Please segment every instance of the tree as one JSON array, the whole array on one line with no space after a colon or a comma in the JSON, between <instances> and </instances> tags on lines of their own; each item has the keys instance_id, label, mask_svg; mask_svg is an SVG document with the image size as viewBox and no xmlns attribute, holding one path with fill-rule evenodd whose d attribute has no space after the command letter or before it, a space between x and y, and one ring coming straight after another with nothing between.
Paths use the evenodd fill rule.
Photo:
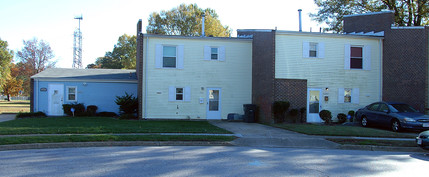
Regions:
<instances>
[{"instance_id":1,"label":"tree","mask_svg":"<svg viewBox=\"0 0 429 177\"><path fill-rule=\"evenodd\" d=\"M105 56L97 58L95 64L91 64L86 67L88 68L99 68L122 69L135 69L136 67L136 51L137 45L136 40L137 40L135 35L132 36L125 34L118 38L118 42L114 46L114 48L112 52L106 52Z\"/></svg>"},{"instance_id":2,"label":"tree","mask_svg":"<svg viewBox=\"0 0 429 177\"><path fill-rule=\"evenodd\" d=\"M27 41L23 41L24 46L21 51L19 51L17 56L22 63L27 64L29 68L30 66L31 71L30 76L38 73L46 69L47 68L54 67L56 62L50 60L54 58L54 55L52 50L48 43L42 40L38 41L38 39L34 38L32 39Z\"/></svg>"},{"instance_id":3,"label":"tree","mask_svg":"<svg viewBox=\"0 0 429 177\"><path fill-rule=\"evenodd\" d=\"M14 63L10 63L10 68L11 72L5 77L5 81L1 84L3 89L3 93L8 96L7 97L8 101L11 101L10 98L11 97L18 95L20 93L18 92L22 90L23 82L23 80L18 77L19 75L20 70L16 66Z\"/></svg>"},{"instance_id":4,"label":"tree","mask_svg":"<svg viewBox=\"0 0 429 177\"><path fill-rule=\"evenodd\" d=\"M343 23L343 17L346 15L358 14L370 12L378 12L384 10L390 10L394 11L395 19L395 24L401 26L416 26L427 25L429 21L429 0L360 0L314 0L315 4L319 7L319 11L314 14L310 14L310 17L314 20L320 23L326 23L329 27L325 30L337 32L342 32Z\"/></svg>"},{"instance_id":5,"label":"tree","mask_svg":"<svg viewBox=\"0 0 429 177\"><path fill-rule=\"evenodd\" d=\"M7 48L8 46L8 45L7 41L3 41L0 37L0 83L2 83L6 82L6 79L9 74L10 74L10 70L9 66L12 61L13 57L13 51L12 51ZM0 92L2 89L2 85L4 84L0 84Z\"/></svg>"},{"instance_id":6,"label":"tree","mask_svg":"<svg viewBox=\"0 0 429 177\"><path fill-rule=\"evenodd\" d=\"M201 9L195 4L185 5L187 4L181 4L181 5L168 11L164 11L164 10L159 13L153 12L150 16L148 20L148 25L146 29L147 33L154 34L171 35L194 36L202 36L202 15L205 14L205 34L208 36L222 37L226 37L230 36L231 32L228 26L223 26L218 18L218 16L214 10L209 8L205 9Z\"/></svg>"}]
</instances>

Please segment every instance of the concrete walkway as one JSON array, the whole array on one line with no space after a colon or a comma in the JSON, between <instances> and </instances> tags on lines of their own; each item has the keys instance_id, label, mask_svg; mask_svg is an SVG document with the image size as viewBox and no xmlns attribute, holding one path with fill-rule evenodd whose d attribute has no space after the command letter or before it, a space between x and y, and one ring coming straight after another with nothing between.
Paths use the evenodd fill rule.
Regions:
<instances>
[{"instance_id":1,"label":"concrete walkway","mask_svg":"<svg viewBox=\"0 0 429 177\"><path fill-rule=\"evenodd\" d=\"M8 121L11 120L15 119L15 115L17 114L0 114L0 122Z\"/></svg>"},{"instance_id":2,"label":"concrete walkway","mask_svg":"<svg viewBox=\"0 0 429 177\"><path fill-rule=\"evenodd\" d=\"M230 131L239 136L239 138L231 142L233 145L242 146L265 147L291 147L314 148L338 148L340 145L324 139L324 137L311 136L293 132L278 128L268 126L256 123L233 122L219 121L208 121L212 124L219 127Z\"/></svg>"}]
</instances>

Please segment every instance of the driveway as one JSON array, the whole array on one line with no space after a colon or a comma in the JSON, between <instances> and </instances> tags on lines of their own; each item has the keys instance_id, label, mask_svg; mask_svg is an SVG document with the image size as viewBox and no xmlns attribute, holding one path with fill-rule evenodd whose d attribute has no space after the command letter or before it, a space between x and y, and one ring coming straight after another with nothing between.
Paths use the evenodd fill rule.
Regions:
<instances>
[{"instance_id":1,"label":"driveway","mask_svg":"<svg viewBox=\"0 0 429 177\"><path fill-rule=\"evenodd\" d=\"M241 146L264 147L291 147L314 148L336 148L341 145L328 141L321 137L311 136L289 131L282 129L268 126L256 123L235 122L217 121L210 121L211 124L230 131L241 136L237 139L231 142L234 145Z\"/></svg>"},{"instance_id":2,"label":"driveway","mask_svg":"<svg viewBox=\"0 0 429 177\"><path fill-rule=\"evenodd\" d=\"M15 114L0 114L0 122L8 121L11 120L15 119Z\"/></svg>"}]
</instances>

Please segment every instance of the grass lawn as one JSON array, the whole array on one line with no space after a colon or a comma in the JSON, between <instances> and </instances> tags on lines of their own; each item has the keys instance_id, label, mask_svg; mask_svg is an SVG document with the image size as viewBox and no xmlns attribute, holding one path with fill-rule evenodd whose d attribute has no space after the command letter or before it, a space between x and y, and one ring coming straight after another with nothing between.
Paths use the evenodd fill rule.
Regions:
<instances>
[{"instance_id":1,"label":"grass lawn","mask_svg":"<svg viewBox=\"0 0 429 177\"><path fill-rule=\"evenodd\" d=\"M0 113L14 113L25 112L29 112L30 110L30 102L29 100L23 101L12 101L8 102L8 101L1 100L0 103Z\"/></svg>"},{"instance_id":2,"label":"grass lawn","mask_svg":"<svg viewBox=\"0 0 429 177\"><path fill-rule=\"evenodd\" d=\"M232 141L237 137L223 136L181 136L159 135L107 135L101 134L99 135L70 135L48 136L33 136L11 137L4 137L0 138L0 145L17 144L42 143L47 143L70 142L92 142L115 141Z\"/></svg>"},{"instance_id":3,"label":"grass lawn","mask_svg":"<svg viewBox=\"0 0 429 177\"><path fill-rule=\"evenodd\" d=\"M345 136L368 137L377 137L400 138L415 138L416 135L408 133L398 133L387 130L372 128L368 128L356 126L348 126L334 125L330 126L318 124L269 124L272 126L277 127L296 132L310 135L314 135L337 136Z\"/></svg>"},{"instance_id":4,"label":"grass lawn","mask_svg":"<svg viewBox=\"0 0 429 177\"><path fill-rule=\"evenodd\" d=\"M195 121L173 120L147 120L143 121L131 120L120 120L112 118L102 117L48 117L46 118L36 118L18 119L4 122L0 122L0 135L31 134L82 134L86 133L91 134L120 133L198 133L221 134L227 134L232 132L216 127L205 121Z\"/></svg>"},{"instance_id":5,"label":"grass lawn","mask_svg":"<svg viewBox=\"0 0 429 177\"><path fill-rule=\"evenodd\" d=\"M352 139L337 139L327 138L327 140L335 142L341 144L360 145L366 145L385 146L404 147L418 147L416 143L413 141L401 141L393 140L395 141L389 140L370 140Z\"/></svg>"}]
</instances>

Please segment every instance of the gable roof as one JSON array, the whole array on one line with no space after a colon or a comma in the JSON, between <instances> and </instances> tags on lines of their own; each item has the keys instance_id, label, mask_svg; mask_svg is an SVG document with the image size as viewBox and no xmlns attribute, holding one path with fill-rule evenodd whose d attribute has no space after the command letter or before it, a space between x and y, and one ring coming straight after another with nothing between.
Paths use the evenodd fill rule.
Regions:
<instances>
[{"instance_id":1,"label":"gable roof","mask_svg":"<svg viewBox=\"0 0 429 177\"><path fill-rule=\"evenodd\" d=\"M59 68L49 68L37 74L32 76L33 79L46 80L68 81L72 80L77 81L98 81L102 82L111 81L123 81L127 82L131 81L137 83L136 70L112 69L81 69Z\"/></svg>"}]
</instances>

